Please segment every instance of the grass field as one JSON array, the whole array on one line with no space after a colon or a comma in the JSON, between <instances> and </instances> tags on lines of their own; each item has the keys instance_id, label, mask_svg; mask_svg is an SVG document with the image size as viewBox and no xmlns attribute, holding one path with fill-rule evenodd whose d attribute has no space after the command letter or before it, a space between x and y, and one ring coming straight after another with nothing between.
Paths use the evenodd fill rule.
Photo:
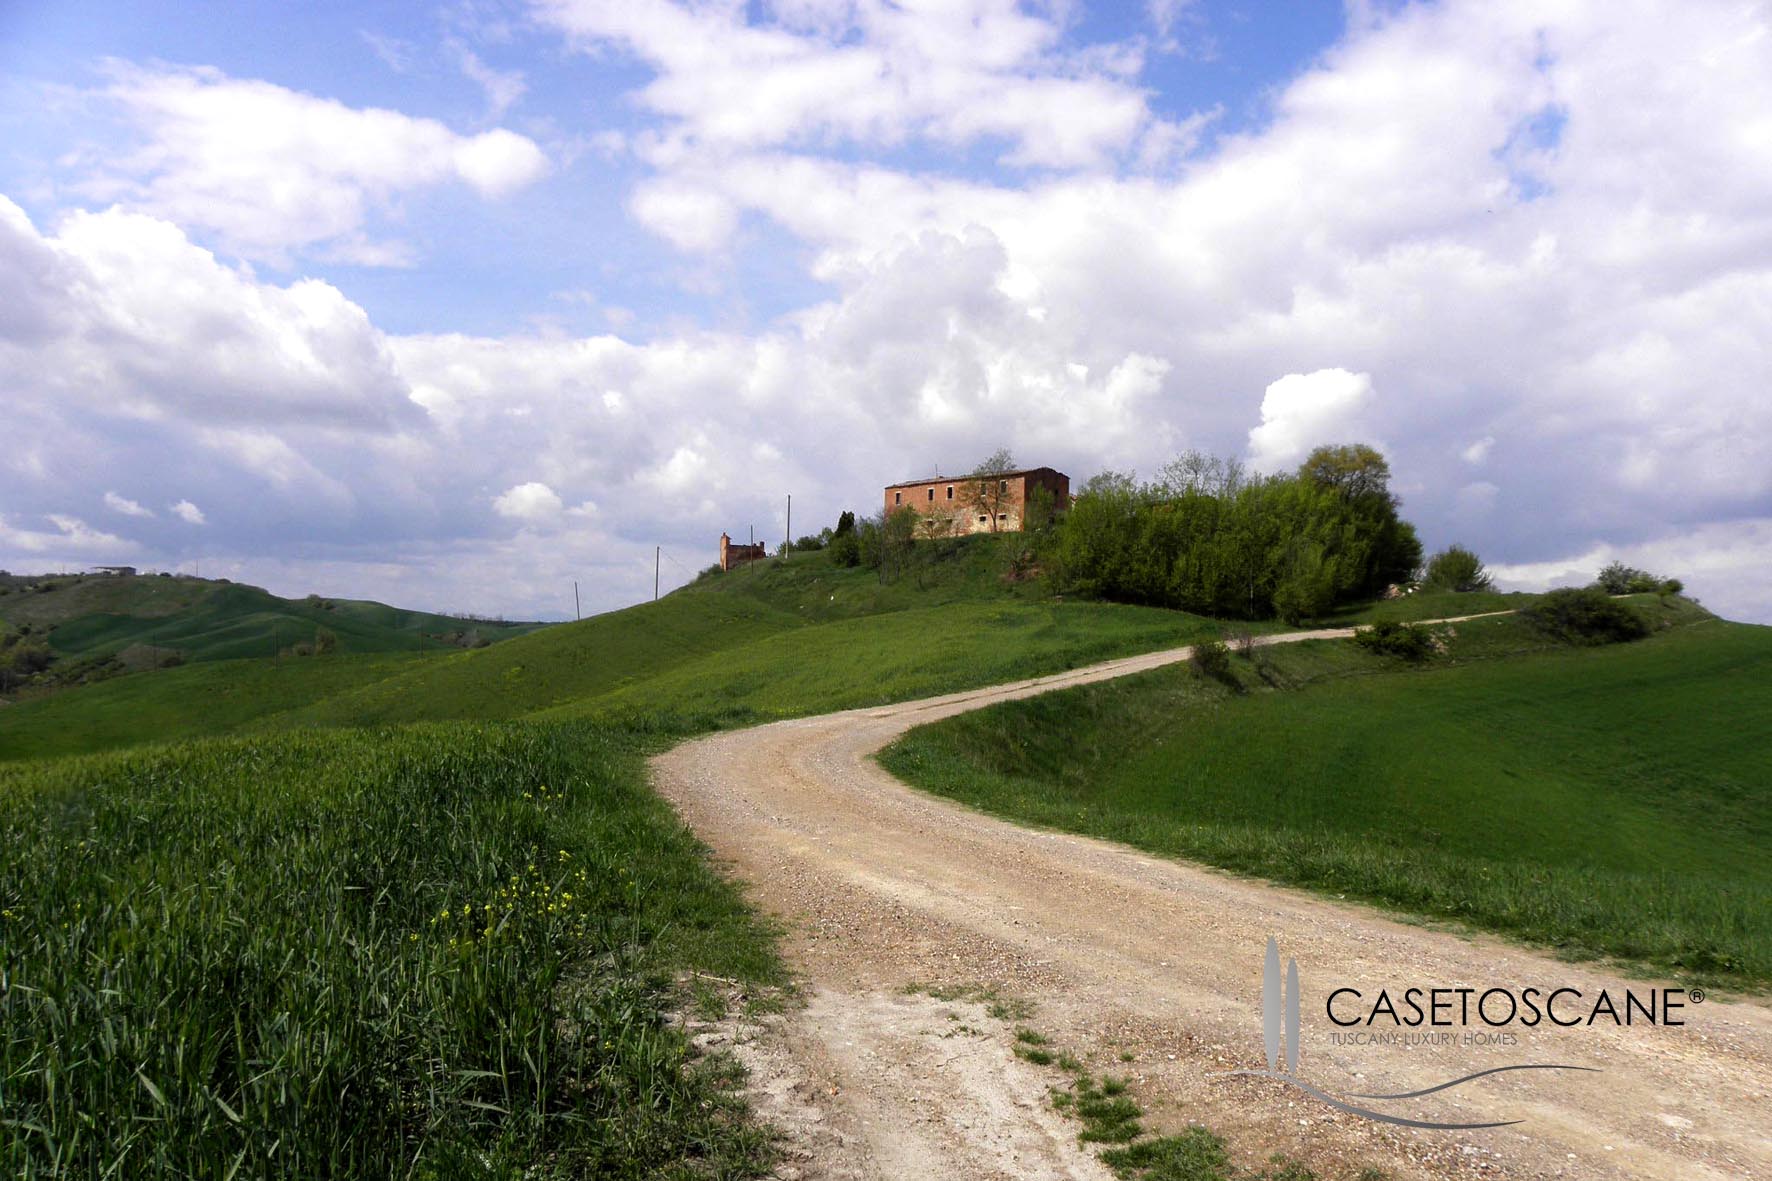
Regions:
<instances>
[{"instance_id":1,"label":"grass field","mask_svg":"<svg viewBox=\"0 0 1772 1181\"><path fill-rule=\"evenodd\" d=\"M1772 746L1772 629L1705 620L1689 608L1667 608L1673 627L1636 644L1598 649L1548 648L1518 620L1506 618L1461 624L1450 655L1416 671L1338 640L1286 646L1232 664L1243 692L1212 682L1188 665L993 707L914 730L882 755L885 766L913 784L1019 820L1096 835L1273 879L1514 935L1580 956L1608 956L1709 980L1764 987L1772 976L1772 791L1766 753Z\"/></svg>"},{"instance_id":2,"label":"grass field","mask_svg":"<svg viewBox=\"0 0 1772 1181\"><path fill-rule=\"evenodd\" d=\"M769 1157L767 1140L736 1115L717 1063L689 1064L683 1039L660 1021L672 974L695 968L756 984L782 979L770 942L643 778L642 747L605 729L464 724L206 742L0 770L0 968L0 1161L10 1177L617 1177L750 1175Z\"/></svg>"},{"instance_id":3,"label":"grass field","mask_svg":"<svg viewBox=\"0 0 1772 1181\"><path fill-rule=\"evenodd\" d=\"M407 652L303 659L212 661L106 679L95 684L0 708L0 762L103 751L138 744L224 735L259 724L264 718L361 686L384 681L419 662L440 658Z\"/></svg>"}]
</instances>

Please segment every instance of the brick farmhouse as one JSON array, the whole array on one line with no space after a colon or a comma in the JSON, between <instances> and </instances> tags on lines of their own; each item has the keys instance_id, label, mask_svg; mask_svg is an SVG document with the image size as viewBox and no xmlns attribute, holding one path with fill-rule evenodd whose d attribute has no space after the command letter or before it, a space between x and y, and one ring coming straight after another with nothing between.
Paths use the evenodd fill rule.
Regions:
<instances>
[{"instance_id":1,"label":"brick farmhouse","mask_svg":"<svg viewBox=\"0 0 1772 1181\"><path fill-rule=\"evenodd\" d=\"M979 476L938 477L890 485L884 489L884 508L888 514L907 506L921 515L926 532L942 535L1018 531L1023 527L1023 518L1028 496L1041 487L1052 493L1054 509L1069 507L1069 477L1048 466Z\"/></svg>"}]
</instances>

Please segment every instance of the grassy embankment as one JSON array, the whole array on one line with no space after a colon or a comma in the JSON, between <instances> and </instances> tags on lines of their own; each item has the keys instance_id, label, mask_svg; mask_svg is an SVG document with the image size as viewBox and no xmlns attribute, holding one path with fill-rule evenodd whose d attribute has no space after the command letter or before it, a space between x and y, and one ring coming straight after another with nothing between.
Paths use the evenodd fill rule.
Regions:
<instances>
[{"instance_id":1,"label":"grassy embankment","mask_svg":"<svg viewBox=\"0 0 1772 1181\"><path fill-rule=\"evenodd\" d=\"M1606 956L1700 979L1757 987L1772 981L1772 785L1766 775L1772 742L1772 629L1720 622L1685 604L1662 607L1650 596L1637 604L1672 626L1638 643L1599 648L1550 646L1517 619L1505 617L1459 624L1449 652L1417 670L1365 652L1346 640L1268 648L1232 662L1237 688L1213 682L1188 665L1005 704L918 728L882 754L884 766L915 785L1017 820L1081 832L1416 914L1495 930L1577 956Z\"/></svg>"}]
</instances>

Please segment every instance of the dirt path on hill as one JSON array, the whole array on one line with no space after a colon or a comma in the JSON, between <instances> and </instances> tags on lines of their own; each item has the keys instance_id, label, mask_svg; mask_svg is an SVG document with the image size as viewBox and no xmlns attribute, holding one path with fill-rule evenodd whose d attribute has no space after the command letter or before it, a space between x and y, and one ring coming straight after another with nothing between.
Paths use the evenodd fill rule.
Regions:
<instances>
[{"instance_id":1,"label":"dirt path on hill","mask_svg":"<svg viewBox=\"0 0 1772 1181\"><path fill-rule=\"evenodd\" d=\"M992 1018L983 1002L906 992L911 986L979 985L1034 1004L1028 1023L1097 1071L1129 1075L1155 1129L1204 1123L1226 1139L1237 1163L1253 1168L1280 1152L1336 1179L1374 1165L1390 1177L1772 1179L1772 1009L1762 1002L1714 999L1683 1009L1684 1027L1517 1029L1517 1045L1334 1045L1322 1004L1333 988L1501 987L1642 993L1653 982L1566 963L1497 941L1410 926L1362 907L1277 888L1097 840L1023 828L904 787L869 757L907 728L995 702L1141 671L1185 659L1186 649L1135 657L1016 684L718 734L685 744L653 761L656 783L700 836L750 887L754 901L786 922L789 960L807 984L807 1006L754 1024L702 1030L700 1041L734 1047L751 1068L758 1107L791 1136L783 1178L1110 1178L1045 1097L1066 1075L1011 1055L1013 1019ZM1331 1093L1399 1093L1508 1063L1565 1063L1599 1072L1523 1071L1493 1076L1415 1101L1365 1105L1434 1122L1522 1121L1478 1132L1407 1129L1343 1113L1281 1082L1222 1075L1264 1066L1261 972L1268 936L1298 962L1304 1000L1298 1076ZM1264 643L1350 634L1344 630L1266 637Z\"/></svg>"}]
</instances>

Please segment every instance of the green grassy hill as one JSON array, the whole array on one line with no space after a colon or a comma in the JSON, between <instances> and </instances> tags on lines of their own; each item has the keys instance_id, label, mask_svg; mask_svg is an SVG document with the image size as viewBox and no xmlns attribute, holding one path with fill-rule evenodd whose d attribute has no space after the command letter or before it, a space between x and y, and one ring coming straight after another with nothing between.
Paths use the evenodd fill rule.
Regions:
<instances>
[{"instance_id":1,"label":"green grassy hill","mask_svg":"<svg viewBox=\"0 0 1772 1181\"><path fill-rule=\"evenodd\" d=\"M993 707L917 729L882 754L886 767L916 785L1019 820L1097 835L1427 916L1456 920L1586 955L1611 956L1697 976L1760 985L1772 981L1772 763L1772 629L1717 621L1687 604L1664 606L1647 597L1637 604L1670 626L1638 643L1587 649L1548 644L1516 617L1458 624L1449 652L1417 670L1337 640L1274 648L1232 662L1233 687L1185 666Z\"/></svg>"},{"instance_id":2,"label":"green grassy hill","mask_svg":"<svg viewBox=\"0 0 1772 1181\"><path fill-rule=\"evenodd\" d=\"M485 648L427 655L404 662L310 658L265 668L269 661L233 661L137 674L0 710L0 760L93 750L191 736L303 727L544 716L618 720L626 727L678 733L910 697L1046 672L1217 634L1217 624L1183 612L1102 603L1057 601L1036 582L1006 580L1016 547L1009 538L978 537L932 546L928 563L912 574L886 584L872 570L835 568L821 553L797 554L703 579L658 601L528 633Z\"/></svg>"},{"instance_id":3,"label":"green grassy hill","mask_svg":"<svg viewBox=\"0 0 1772 1181\"><path fill-rule=\"evenodd\" d=\"M337 651L354 653L445 649L522 634L541 625L477 621L396 608L375 602L310 596L301 600L284 599L248 585L180 576L32 576L0 575L0 624L46 638L52 650L65 658L88 659L116 654L137 646L176 651L186 662L270 656L298 644L312 643L321 628L335 636Z\"/></svg>"}]
</instances>

